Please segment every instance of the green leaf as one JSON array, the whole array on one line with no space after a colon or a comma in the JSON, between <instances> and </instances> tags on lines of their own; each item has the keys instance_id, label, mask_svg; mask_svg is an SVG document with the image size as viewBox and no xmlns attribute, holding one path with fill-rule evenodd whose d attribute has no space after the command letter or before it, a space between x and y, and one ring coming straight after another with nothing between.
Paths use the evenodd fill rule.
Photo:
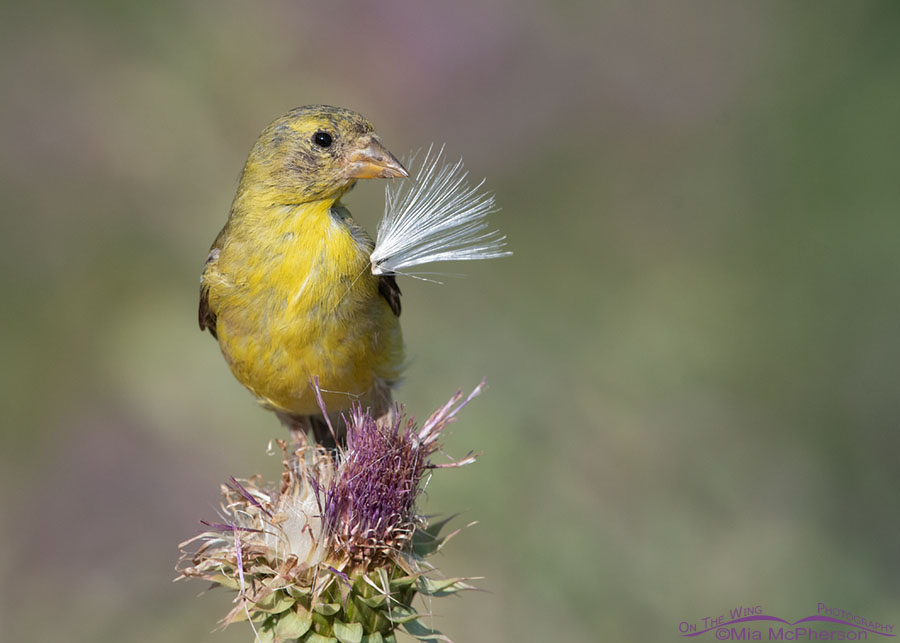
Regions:
<instances>
[{"instance_id":1,"label":"green leaf","mask_svg":"<svg viewBox=\"0 0 900 643\"><path fill-rule=\"evenodd\" d=\"M422 576L418 582L418 591L423 594L435 596L443 596L450 595L465 590L475 589L475 587L465 582L468 578L456 578L435 580Z\"/></svg>"},{"instance_id":2,"label":"green leaf","mask_svg":"<svg viewBox=\"0 0 900 643\"><path fill-rule=\"evenodd\" d=\"M253 609L272 614L277 614L285 611L295 604L295 599L284 592L276 590L258 601L254 604Z\"/></svg>"},{"instance_id":3,"label":"green leaf","mask_svg":"<svg viewBox=\"0 0 900 643\"><path fill-rule=\"evenodd\" d=\"M257 635L258 635L254 643L274 643L275 639L274 631L270 629L265 630L258 630Z\"/></svg>"},{"instance_id":4,"label":"green leaf","mask_svg":"<svg viewBox=\"0 0 900 643\"><path fill-rule=\"evenodd\" d=\"M316 603L313 607L314 611L325 616L331 616L339 612L342 606L338 603Z\"/></svg>"},{"instance_id":5,"label":"green leaf","mask_svg":"<svg viewBox=\"0 0 900 643\"><path fill-rule=\"evenodd\" d=\"M232 590L238 590L240 586L239 580L233 577L223 574L218 574L211 579L213 583L216 583L222 586Z\"/></svg>"},{"instance_id":6,"label":"green leaf","mask_svg":"<svg viewBox=\"0 0 900 643\"><path fill-rule=\"evenodd\" d=\"M392 592L400 590L413 584L419 577L419 575L408 575L390 579L390 588Z\"/></svg>"},{"instance_id":7,"label":"green leaf","mask_svg":"<svg viewBox=\"0 0 900 643\"><path fill-rule=\"evenodd\" d=\"M385 640L379 632L375 632L374 634L362 636L361 643L384 643Z\"/></svg>"},{"instance_id":8,"label":"green leaf","mask_svg":"<svg viewBox=\"0 0 900 643\"><path fill-rule=\"evenodd\" d=\"M257 635L256 641L260 643L273 643L275 639L274 626L273 628L274 621L272 617L268 617L265 622L258 627L256 631Z\"/></svg>"},{"instance_id":9,"label":"green leaf","mask_svg":"<svg viewBox=\"0 0 900 643\"><path fill-rule=\"evenodd\" d=\"M407 632L421 641L433 642L438 641L444 641L448 643L452 643L450 639L436 630L427 627L418 621L412 621L401 625Z\"/></svg>"},{"instance_id":10,"label":"green leaf","mask_svg":"<svg viewBox=\"0 0 900 643\"><path fill-rule=\"evenodd\" d=\"M444 526L454 519L459 516L459 512L439 521L431 522L428 525L425 529L417 529L414 535L424 532L424 535L430 536L433 539L438 537Z\"/></svg>"},{"instance_id":11,"label":"green leaf","mask_svg":"<svg viewBox=\"0 0 900 643\"><path fill-rule=\"evenodd\" d=\"M320 635L314 632L309 632L303 640L307 643L338 643L338 639L332 637L328 637Z\"/></svg>"},{"instance_id":12,"label":"green leaf","mask_svg":"<svg viewBox=\"0 0 900 643\"><path fill-rule=\"evenodd\" d=\"M446 524L455 518L459 514L455 514L447 518L430 524L425 529L416 529L414 532L411 545L414 553L419 556L424 558L438 550L446 539L439 537L440 532Z\"/></svg>"},{"instance_id":13,"label":"green leaf","mask_svg":"<svg viewBox=\"0 0 900 643\"><path fill-rule=\"evenodd\" d=\"M301 606L298 605L296 609L284 614L277 622L274 629L276 636L281 639L295 639L304 635L309 629L312 623L311 615Z\"/></svg>"},{"instance_id":14,"label":"green leaf","mask_svg":"<svg viewBox=\"0 0 900 643\"><path fill-rule=\"evenodd\" d=\"M367 606L373 608L378 608L383 605L386 599L386 596L382 594L378 594L370 597L358 597L357 600L361 602Z\"/></svg>"},{"instance_id":15,"label":"green leaf","mask_svg":"<svg viewBox=\"0 0 900 643\"><path fill-rule=\"evenodd\" d=\"M391 622L396 625L416 620L420 616L414 608L401 605L397 605L391 607L388 617Z\"/></svg>"},{"instance_id":16,"label":"green leaf","mask_svg":"<svg viewBox=\"0 0 900 643\"><path fill-rule=\"evenodd\" d=\"M360 643L362 639L363 628L361 624L357 623L345 623L339 620L334 620L333 627L334 634L341 643Z\"/></svg>"}]
</instances>

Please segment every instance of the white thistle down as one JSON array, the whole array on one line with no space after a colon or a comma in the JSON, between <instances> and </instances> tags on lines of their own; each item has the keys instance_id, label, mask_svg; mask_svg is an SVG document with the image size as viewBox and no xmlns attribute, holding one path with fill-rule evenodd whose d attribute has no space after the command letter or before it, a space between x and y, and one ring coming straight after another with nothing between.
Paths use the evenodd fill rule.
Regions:
<instances>
[{"instance_id":1,"label":"white thistle down","mask_svg":"<svg viewBox=\"0 0 900 643\"><path fill-rule=\"evenodd\" d=\"M487 216L498 211L493 195L479 191L485 180L472 187L467 180L468 174L461 159L455 163L445 162L443 145L435 154L430 145L418 170L413 172L414 180L391 182L386 189L385 214L378 227L376 244L371 256L372 272L377 275L393 274L409 274L405 269L432 262L488 259L511 255L510 251L504 250L506 237L496 230L488 230Z\"/></svg>"}]
</instances>

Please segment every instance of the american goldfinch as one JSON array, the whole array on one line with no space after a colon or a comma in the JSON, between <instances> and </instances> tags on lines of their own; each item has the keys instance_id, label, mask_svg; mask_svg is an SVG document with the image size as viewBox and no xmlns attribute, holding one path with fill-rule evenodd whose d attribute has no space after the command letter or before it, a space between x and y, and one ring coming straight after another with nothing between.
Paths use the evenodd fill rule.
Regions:
<instances>
[{"instance_id":1,"label":"american goldfinch","mask_svg":"<svg viewBox=\"0 0 900 643\"><path fill-rule=\"evenodd\" d=\"M322 425L312 421L322 412L310 383L315 377L328 411L346 410L355 399L372 408L377 416L387 412L391 402L390 385L399 378L404 350L399 322L401 294L393 275L374 275L370 269L370 256L375 244L339 201L358 179L408 177L408 172L379 140L370 121L350 110L319 105L295 108L267 126L254 145L245 164L227 222L213 243L201 276L199 325L212 333L235 377L291 428L315 431L319 441L329 441Z\"/></svg>"},{"instance_id":2,"label":"american goldfinch","mask_svg":"<svg viewBox=\"0 0 900 643\"><path fill-rule=\"evenodd\" d=\"M375 244L339 201L358 179L408 177L408 171L380 142L370 122L351 110L321 105L294 108L267 126L249 153L227 221L212 245L201 278L199 325L215 337L235 377L294 431L312 432L319 443L334 443L333 424L321 415L323 405L331 414L347 410L355 400L371 409L377 419L391 413L391 387L400 377L404 355L399 319L401 294L394 275L433 261L485 259L507 255L504 236L487 229L486 216L495 211L493 197L479 192L481 185L469 186L461 163L443 164L443 148L435 154L430 147L421 162L420 176L403 188L387 187L385 212Z\"/></svg>"}]
</instances>

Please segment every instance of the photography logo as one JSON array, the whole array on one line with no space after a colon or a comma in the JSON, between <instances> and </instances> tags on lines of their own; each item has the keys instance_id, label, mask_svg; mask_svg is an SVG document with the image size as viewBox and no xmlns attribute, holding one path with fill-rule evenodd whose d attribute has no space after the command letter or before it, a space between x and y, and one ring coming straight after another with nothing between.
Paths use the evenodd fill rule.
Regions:
<instances>
[{"instance_id":1,"label":"photography logo","mask_svg":"<svg viewBox=\"0 0 900 643\"><path fill-rule=\"evenodd\" d=\"M682 637L712 637L719 641L867 641L896 636L894 625L872 620L854 613L818 602L814 614L792 621L765 613L762 604L749 607L738 606L721 615L704 617L694 621L680 621L677 630Z\"/></svg>"}]
</instances>

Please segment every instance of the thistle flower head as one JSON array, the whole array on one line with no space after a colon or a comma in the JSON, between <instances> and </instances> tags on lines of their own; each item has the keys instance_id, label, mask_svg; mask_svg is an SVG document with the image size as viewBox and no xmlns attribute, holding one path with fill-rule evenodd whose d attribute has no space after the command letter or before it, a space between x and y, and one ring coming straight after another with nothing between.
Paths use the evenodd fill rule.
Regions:
<instances>
[{"instance_id":1,"label":"thistle flower head","mask_svg":"<svg viewBox=\"0 0 900 643\"><path fill-rule=\"evenodd\" d=\"M279 485L264 485L259 475L240 481L233 478L222 488L221 523L206 523L210 530L180 545L184 553L178 567L182 578L201 578L238 592L233 608L222 624L249 619L258 640L312 640L363 641L391 640L398 625L426 641L443 636L422 625L411 603L416 594L445 595L471 587L461 578L436 581L431 576L436 570L424 560L456 532L442 538L438 535L443 522L430 526L416 511L416 500L429 469L460 466L475 461L473 456L443 464L431 463L441 431L483 387L483 382L464 401L460 392L418 428L397 409L392 422L376 422L368 411L356 405L349 414L346 446L333 454L315 445L300 445L291 450L284 441L277 441L284 453L282 477Z\"/></svg>"}]
</instances>

